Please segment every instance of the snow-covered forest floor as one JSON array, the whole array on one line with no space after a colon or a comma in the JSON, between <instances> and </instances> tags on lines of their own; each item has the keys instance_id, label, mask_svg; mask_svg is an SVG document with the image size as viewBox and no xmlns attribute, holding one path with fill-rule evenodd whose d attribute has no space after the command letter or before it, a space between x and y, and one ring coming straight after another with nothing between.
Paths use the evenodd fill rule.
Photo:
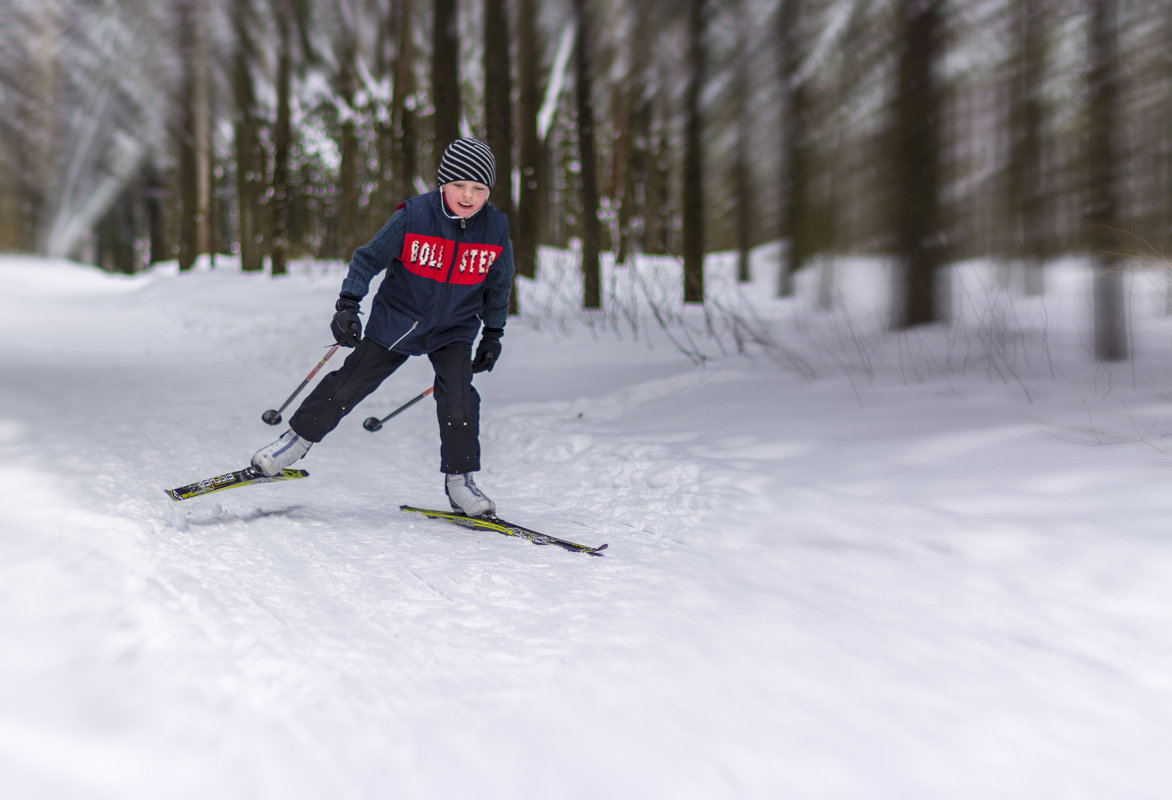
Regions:
<instances>
[{"instance_id":1,"label":"snow-covered forest floor","mask_svg":"<svg viewBox=\"0 0 1172 800\"><path fill-rule=\"evenodd\" d=\"M986 264L958 267L952 326L886 334L885 270L871 262L841 261L831 310L814 310L817 270L801 276L797 300L774 300L773 254L759 252L752 284L734 285L728 257L710 259L708 311L678 306L678 267L650 261L637 271L607 270L608 309L584 315L566 255L547 251L539 280L525 285L497 369L476 379L483 401L484 486L506 519L608 549L600 559L408 516L399 503L444 507L434 410L427 400L370 434L360 421L387 413L431 384L426 359L413 359L300 463L312 477L173 503L162 490L241 466L280 430L261 423L323 356L342 265L299 264L287 278L243 275L226 260L180 277L171 265L128 279L69 262L0 258L0 790L5 798L951 798L1165 798L1172 771L1172 345L1161 271L1140 271L1129 281L1135 361L1106 367L1090 359L1089 269L1073 262L1050 265L1044 299L999 290Z\"/></svg>"}]
</instances>

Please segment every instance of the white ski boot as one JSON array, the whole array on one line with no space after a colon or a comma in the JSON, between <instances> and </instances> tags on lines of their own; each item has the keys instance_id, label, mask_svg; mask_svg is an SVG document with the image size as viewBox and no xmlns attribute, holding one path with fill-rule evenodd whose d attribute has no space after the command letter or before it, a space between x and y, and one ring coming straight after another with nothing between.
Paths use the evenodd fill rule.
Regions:
<instances>
[{"instance_id":1,"label":"white ski boot","mask_svg":"<svg viewBox=\"0 0 1172 800\"><path fill-rule=\"evenodd\" d=\"M453 510L471 517L475 517L495 513L495 503L489 498L476 486L471 473L446 475L445 490Z\"/></svg>"},{"instance_id":2,"label":"white ski boot","mask_svg":"<svg viewBox=\"0 0 1172 800\"><path fill-rule=\"evenodd\" d=\"M281 471L300 459L307 453L313 443L299 436L290 429L273 442L257 451L252 458L251 463L253 467L268 477L278 475Z\"/></svg>"}]
</instances>

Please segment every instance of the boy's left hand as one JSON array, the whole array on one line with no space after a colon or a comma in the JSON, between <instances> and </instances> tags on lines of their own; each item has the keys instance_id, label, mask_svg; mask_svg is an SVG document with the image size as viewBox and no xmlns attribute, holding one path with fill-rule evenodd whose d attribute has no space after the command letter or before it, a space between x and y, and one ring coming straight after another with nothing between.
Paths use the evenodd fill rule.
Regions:
<instances>
[{"instance_id":1,"label":"boy's left hand","mask_svg":"<svg viewBox=\"0 0 1172 800\"><path fill-rule=\"evenodd\" d=\"M480 342L475 356L472 362L472 372L477 373L492 370L502 350L500 339L504 332L503 329L485 327L482 333Z\"/></svg>"}]
</instances>

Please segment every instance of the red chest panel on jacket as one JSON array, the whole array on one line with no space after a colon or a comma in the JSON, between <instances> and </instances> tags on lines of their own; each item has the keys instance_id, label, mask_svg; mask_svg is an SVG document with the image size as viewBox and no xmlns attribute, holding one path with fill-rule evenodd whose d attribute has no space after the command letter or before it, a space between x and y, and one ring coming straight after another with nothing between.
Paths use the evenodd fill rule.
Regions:
<instances>
[{"instance_id":1,"label":"red chest panel on jacket","mask_svg":"<svg viewBox=\"0 0 1172 800\"><path fill-rule=\"evenodd\" d=\"M484 280L492 264L504 249L499 246L484 244L470 244L464 243L459 246L451 280L455 284L477 284Z\"/></svg>"},{"instance_id":2,"label":"red chest panel on jacket","mask_svg":"<svg viewBox=\"0 0 1172 800\"><path fill-rule=\"evenodd\" d=\"M437 237L408 233L405 237L400 260L411 273L443 282L455 248L455 242Z\"/></svg>"},{"instance_id":3,"label":"red chest panel on jacket","mask_svg":"<svg viewBox=\"0 0 1172 800\"><path fill-rule=\"evenodd\" d=\"M438 237L407 233L404 239L403 249L400 259L407 270L413 274L440 282L446 282L451 266L451 282L455 284L478 284L484 280L492 264L504 249L500 245L460 243ZM454 251L456 256L454 262L452 256Z\"/></svg>"}]
</instances>

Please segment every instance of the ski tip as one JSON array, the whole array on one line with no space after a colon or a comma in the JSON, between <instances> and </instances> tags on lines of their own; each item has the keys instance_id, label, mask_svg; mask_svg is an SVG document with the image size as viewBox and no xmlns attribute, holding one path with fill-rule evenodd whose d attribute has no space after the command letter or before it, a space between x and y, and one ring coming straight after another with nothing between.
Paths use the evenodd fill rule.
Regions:
<instances>
[{"instance_id":1,"label":"ski tip","mask_svg":"<svg viewBox=\"0 0 1172 800\"><path fill-rule=\"evenodd\" d=\"M305 478L309 476L309 472L303 469L294 469L286 468L274 476L266 476L251 466L243 469L215 476L183 486L163 490L173 501L181 501L228 489L246 485Z\"/></svg>"}]
</instances>

